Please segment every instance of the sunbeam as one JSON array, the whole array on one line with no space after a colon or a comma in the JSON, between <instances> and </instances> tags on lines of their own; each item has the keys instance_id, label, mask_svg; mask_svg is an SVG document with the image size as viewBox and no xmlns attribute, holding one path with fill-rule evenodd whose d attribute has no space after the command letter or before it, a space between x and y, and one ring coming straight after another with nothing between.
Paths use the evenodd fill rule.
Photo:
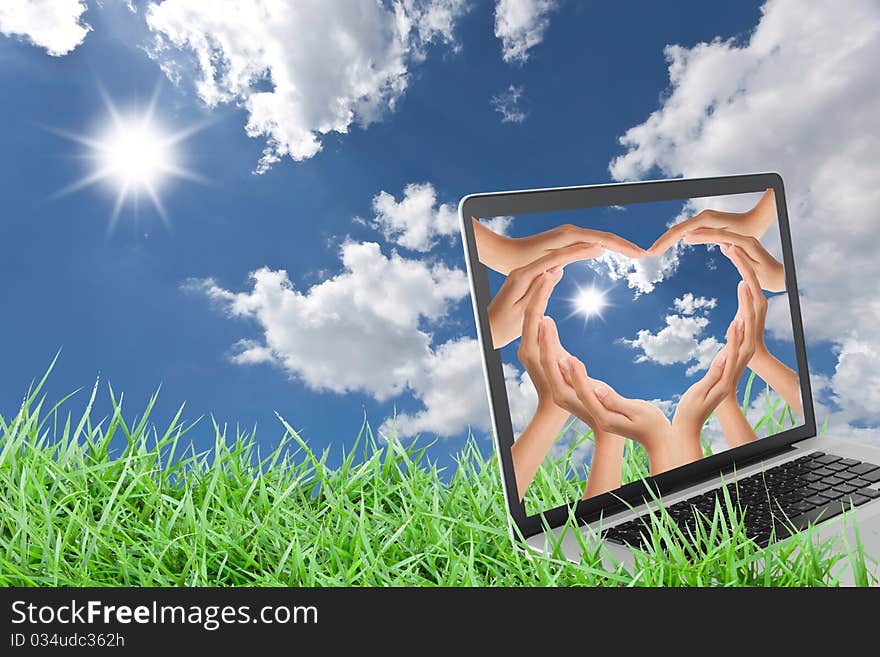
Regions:
<instances>
[{"instance_id":1,"label":"sunbeam","mask_svg":"<svg viewBox=\"0 0 880 657\"><path fill-rule=\"evenodd\" d=\"M585 323L593 317L602 318L604 309L611 305L607 297L610 290L597 288L594 284L587 287L578 287L576 294L570 300L572 308L572 312L570 316L579 315L583 317Z\"/></svg>"},{"instance_id":2,"label":"sunbeam","mask_svg":"<svg viewBox=\"0 0 880 657\"><path fill-rule=\"evenodd\" d=\"M55 134L86 147L81 156L91 163L90 172L55 193L52 197L60 197L100 183L107 183L115 194L109 227L110 231L115 226L124 208L132 201L136 207L140 196L148 197L157 214L166 226L170 226L170 220L162 199L162 188L173 179L183 179L199 182L207 182L202 176L182 166L178 145L205 126L196 124L174 132L168 130L156 117L158 87L146 106L127 113L121 113L110 97L101 90L107 116L102 126L95 134L85 135L47 126Z\"/></svg>"}]
</instances>

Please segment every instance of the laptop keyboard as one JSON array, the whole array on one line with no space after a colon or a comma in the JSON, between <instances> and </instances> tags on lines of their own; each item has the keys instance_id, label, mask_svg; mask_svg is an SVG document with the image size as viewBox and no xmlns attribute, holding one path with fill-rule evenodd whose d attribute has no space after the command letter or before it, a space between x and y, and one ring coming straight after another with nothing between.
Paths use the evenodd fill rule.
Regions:
<instances>
[{"instance_id":1,"label":"laptop keyboard","mask_svg":"<svg viewBox=\"0 0 880 657\"><path fill-rule=\"evenodd\" d=\"M837 516L853 507L858 507L880 497L880 491L876 486L880 479L880 466L821 452L814 452L726 485L732 502L741 510L747 536L764 548L773 540L781 540L811 524ZM718 499L726 510L723 485L716 489L669 506L666 511L685 537L696 537L697 515L711 519ZM651 515L647 514L608 529L603 535L607 540L641 549L650 541L650 533L644 529L652 523Z\"/></svg>"}]
</instances>

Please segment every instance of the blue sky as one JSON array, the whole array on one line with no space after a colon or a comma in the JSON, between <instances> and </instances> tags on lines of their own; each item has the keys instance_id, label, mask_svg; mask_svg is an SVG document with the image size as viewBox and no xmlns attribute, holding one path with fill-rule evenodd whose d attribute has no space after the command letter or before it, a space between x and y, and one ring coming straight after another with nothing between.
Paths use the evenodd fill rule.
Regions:
<instances>
[{"instance_id":1,"label":"blue sky","mask_svg":"<svg viewBox=\"0 0 880 657\"><path fill-rule=\"evenodd\" d=\"M5 319L0 328L0 414L13 414L31 378L41 374L59 347L63 352L49 385L50 399L100 379L125 393L127 414L137 414L160 383L162 390L156 421L161 425L184 400L188 419L211 414L230 425L257 426L262 445L276 444L282 433L276 410L316 448L351 444L365 416L377 428L397 411L411 431L442 435L431 453L444 464L463 441L469 424L485 436L487 417L480 370L475 365L470 301L462 287L462 252L448 215L462 195L480 191L583 184L626 178L780 169L798 201L804 260L830 241L818 233L830 201L811 190L844 185L823 171L828 145L806 141L816 131L789 119L780 138L805 142L797 158L784 149L735 152L719 172L719 158L687 130L670 99L696 87L671 80L667 57L681 56L681 78L698 77L700 57L716 55L721 79L738 53L763 63L750 41L756 29L787 52L789 36L762 17L761 3L678 3L674 11L653 2L637 7L567 1L513 29L498 22L506 3L444 1L416 3L406 16L414 27L401 37L389 3L352 18L345 3L301 3L277 26L226 17L230 2L214 4L216 27L185 11L190 0L132 3L88 2L86 12L54 17L62 28L48 36L10 9L0 10L0 138L4 193L0 224ZM182 165L206 181L171 180L161 189L168 227L145 197L124 207L112 231L113 192L100 184L58 198L52 195L88 172L80 146L45 127L89 135L108 121L101 89L123 110L144 106L158 86L157 119L174 131L197 124L203 127L179 145ZM846 280L833 280L867 310L852 324L818 329L809 354L824 409L849 431L876 425L875 377L860 366L878 357L869 295ZM697 122L742 121L741 97L750 91L751 78L719 100L717 88L691 105L705 110ZM865 134L865 112L834 107L839 147ZM641 365L659 398L675 387L652 364ZM834 246L870 271L872 261L854 239ZM514 122L497 110L511 86L522 90ZM291 60L275 61L256 45L274 40L290 49ZM349 78L336 79L337 62L373 62ZM210 85L196 56L207 52L219 59ZM865 89L865 71L853 67L842 83ZM192 435L197 447L206 449L213 441L207 423ZM348 30L352 51L320 36ZM854 154L846 164L850 171L870 171L871 162ZM816 277L816 308L832 296ZM618 139L639 124L647 127L624 145ZM671 118L658 126L646 123L655 110ZM527 47L503 58L503 42ZM837 47L817 34L817 53ZM848 214L856 228L877 221ZM427 239L414 236L415 225L430 226ZM201 54L199 36L214 39ZM663 49L670 44L682 46L678 56ZM862 23L875 18L868 3Z\"/></svg>"}]
</instances>

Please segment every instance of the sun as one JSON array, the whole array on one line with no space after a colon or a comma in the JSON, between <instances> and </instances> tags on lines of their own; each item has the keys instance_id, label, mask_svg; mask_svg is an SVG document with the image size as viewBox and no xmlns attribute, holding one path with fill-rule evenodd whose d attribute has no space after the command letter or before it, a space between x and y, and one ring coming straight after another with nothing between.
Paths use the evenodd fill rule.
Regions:
<instances>
[{"instance_id":1,"label":"sun","mask_svg":"<svg viewBox=\"0 0 880 657\"><path fill-rule=\"evenodd\" d=\"M576 294L571 300L571 304L573 308L572 315L577 314L582 316L586 321L593 317L597 317L601 318L604 310L610 304L607 298L608 290L602 290L591 284L589 287L579 287Z\"/></svg>"},{"instance_id":2,"label":"sun","mask_svg":"<svg viewBox=\"0 0 880 657\"><path fill-rule=\"evenodd\" d=\"M108 174L118 188L130 188L135 191L148 191L157 188L164 177L176 169L178 159L173 146L155 123L144 117L135 117L131 119L122 119L113 123L105 135L99 140L95 155L97 169Z\"/></svg>"},{"instance_id":3,"label":"sun","mask_svg":"<svg viewBox=\"0 0 880 657\"><path fill-rule=\"evenodd\" d=\"M54 195L61 196L101 183L109 187L115 197L109 228L113 228L123 210L131 201L137 208L139 199L144 196L149 199L162 221L169 225L169 218L162 200L162 192L165 185L175 178L203 182L204 178L184 167L179 145L203 126L198 125L175 131L171 130L158 119L156 112L158 88L147 105L122 114L106 93L102 93L106 112L101 127L92 134L83 135L52 128L48 129L85 147L79 157L88 163L89 172Z\"/></svg>"}]
</instances>

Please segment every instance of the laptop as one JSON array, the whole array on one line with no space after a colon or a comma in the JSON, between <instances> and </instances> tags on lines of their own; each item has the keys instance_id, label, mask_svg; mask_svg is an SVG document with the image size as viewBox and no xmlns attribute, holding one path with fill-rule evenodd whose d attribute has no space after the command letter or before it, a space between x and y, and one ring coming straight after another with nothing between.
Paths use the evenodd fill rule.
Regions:
<instances>
[{"instance_id":1,"label":"laptop","mask_svg":"<svg viewBox=\"0 0 880 657\"><path fill-rule=\"evenodd\" d=\"M474 194L461 199L459 213L494 434L512 537L522 547L539 552L561 550L570 561L580 561L584 535L602 541L606 562L633 565L633 551L645 547L652 515L661 513L691 538L702 515L711 517L717 499L734 504L755 544L765 547L809 528L816 540L834 539L851 548L860 540L875 578L880 550L880 448L836 439L832 432L819 431L812 397L783 181L777 173L755 174Z\"/></svg>"}]
</instances>

